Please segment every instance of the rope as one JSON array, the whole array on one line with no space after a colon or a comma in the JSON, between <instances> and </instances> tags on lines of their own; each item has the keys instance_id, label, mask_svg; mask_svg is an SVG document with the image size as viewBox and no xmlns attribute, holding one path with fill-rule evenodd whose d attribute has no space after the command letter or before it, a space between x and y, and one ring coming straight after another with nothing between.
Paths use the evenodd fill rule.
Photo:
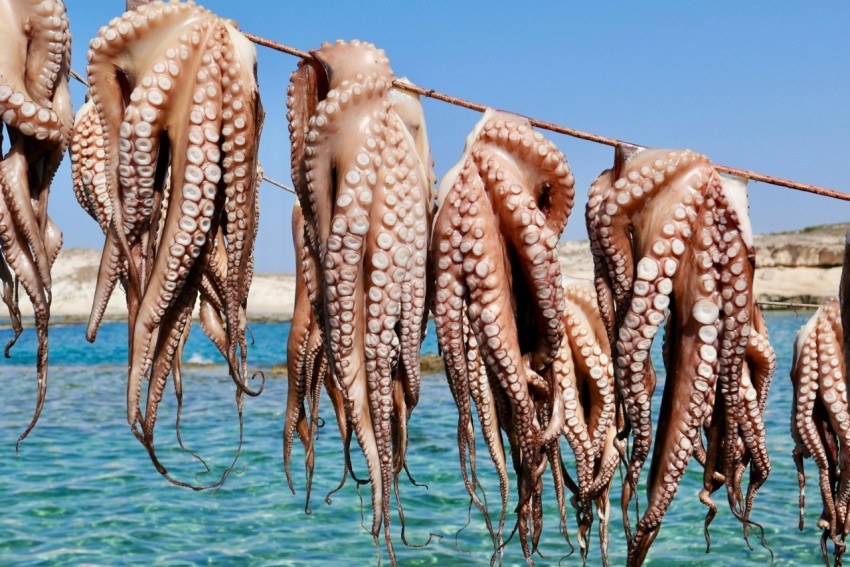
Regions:
<instances>
[{"instance_id":1,"label":"rope","mask_svg":"<svg viewBox=\"0 0 850 567\"><path fill-rule=\"evenodd\" d=\"M839 191L737 168L717 164L713 167L720 172L774 185L846 201L850 201L850 194ZM622 147L633 147L637 145L614 138L607 137L532 118L528 119L534 127L617 148ZM393 87L461 107L485 113L488 107L484 105L421 87L397 79L393 81ZM256 44L304 59L313 58L310 53L253 34L242 32L246 37ZM76 71L71 70L70 75L88 88L88 83ZM292 189L277 182L264 178L274 185L293 193Z\"/></svg>"},{"instance_id":2,"label":"rope","mask_svg":"<svg viewBox=\"0 0 850 567\"><path fill-rule=\"evenodd\" d=\"M78 73L74 70L70 68L70 76L72 77L84 85L88 88L89 86L88 82Z\"/></svg>"},{"instance_id":3,"label":"rope","mask_svg":"<svg viewBox=\"0 0 850 567\"><path fill-rule=\"evenodd\" d=\"M850 194L809 184L802 183L738 168L715 164L715 169L720 172L774 185L842 200L850 201ZM530 123L535 127L588 141L613 147L633 147L636 145L618 139L599 135L536 119L529 118ZM435 90L421 87L397 79L392 82L394 87L461 107L481 112L486 111L488 107L484 105L442 93ZM304 59L312 59L312 54L253 34L242 32L248 39L257 44L268 48Z\"/></svg>"},{"instance_id":4,"label":"rope","mask_svg":"<svg viewBox=\"0 0 850 567\"><path fill-rule=\"evenodd\" d=\"M263 175L262 180L291 193L295 195L295 191L293 188L286 185L267 176Z\"/></svg>"}]
</instances>

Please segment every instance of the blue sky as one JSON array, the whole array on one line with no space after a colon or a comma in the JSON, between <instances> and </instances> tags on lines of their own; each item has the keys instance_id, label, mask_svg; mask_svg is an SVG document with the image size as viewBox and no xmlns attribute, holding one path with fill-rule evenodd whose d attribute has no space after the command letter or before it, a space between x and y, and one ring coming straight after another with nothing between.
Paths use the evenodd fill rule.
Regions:
<instances>
[{"instance_id":1,"label":"blue sky","mask_svg":"<svg viewBox=\"0 0 850 567\"><path fill-rule=\"evenodd\" d=\"M202 5L238 21L242 29L303 49L315 49L324 41L359 38L385 48L395 72L420 85L510 111L649 146L694 149L721 163L850 192L850 3L734 2L644 2L640 3L508 2L290 2L267 0L210 0ZM267 117L259 156L268 175L289 184L289 146L285 104L287 81L298 60L258 46L261 94ZM761 184L750 184L751 219L756 233L850 220L850 204ZM294 271L289 220L293 197L268 184L263 186L261 223L256 262L258 271ZM427 99L424 105L437 176L441 177L460 157L465 136L479 118L478 113ZM585 239L584 208L588 185L612 161L613 149L546 132L567 157L576 176L577 201L564 238ZM50 212L65 234L65 247L101 247L103 238L97 225L82 212L72 195L67 158L52 188ZM87 44L101 26L123 10L123 0L66 0L74 41L73 68L84 75ZM76 108L83 101L84 87L74 81L72 92Z\"/></svg>"}]
</instances>

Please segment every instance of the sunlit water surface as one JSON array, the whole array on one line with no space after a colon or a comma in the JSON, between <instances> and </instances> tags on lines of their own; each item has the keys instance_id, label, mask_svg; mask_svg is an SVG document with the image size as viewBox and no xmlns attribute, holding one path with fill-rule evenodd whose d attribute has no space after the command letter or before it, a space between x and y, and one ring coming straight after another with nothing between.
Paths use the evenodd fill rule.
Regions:
<instances>
[{"instance_id":1,"label":"sunlit water surface","mask_svg":"<svg viewBox=\"0 0 850 567\"><path fill-rule=\"evenodd\" d=\"M34 331L28 330L0 369L4 386L0 418L0 564L224 564L271 563L279 565L328 564L334 560L353 565L373 565L378 557L370 535L361 528L361 504L352 481L326 505L323 496L337 485L343 468L341 445L328 399L323 396L321 416L327 421L316 443L316 471L310 516L304 513L303 451L296 442L294 468L297 496L286 488L281 461L282 426L287 386L285 377L271 375L263 395L245 402L245 442L237 471L218 492L197 492L173 486L157 475L144 450L129 431L125 415L126 324L105 324L94 346L84 342L84 325L54 325L50 329L51 359L48 398L40 422L15 457L14 442L30 418L34 402ZM402 546L394 507L393 525L397 556L403 565L485 565L493 552L481 515L473 512L470 525L455 537L467 522L468 499L460 478L456 442L457 413L443 376L423 378L421 401L410 421L409 466L414 477L428 489L401 482L408 540L421 543L431 532L444 537L421 550ZM764 525L767 545L774 551L774 565L820 564L816 470L808 463L809 485L805 532L798 531L798 493L789 427L792 394L789 379L794 335L811 313L780 313L767 315L771 338L778 355L778 366L765 413L773 471L757 499L751 519ZM200 464L178 448L174 434L175 403L170 388L160 410L157 444L162 459L177 478L198 483L209 482L230 464L238 438L233 385L211 343L195 328L186 349L185 402L182 431L185 443L207 459L214 471L205 475ZM740 525L725 506L725 490L715 494L720 511L711 528L712 552L706 556L702 527L706 509L697 499L702 477L700 467L693 461L646 561L652 565L764 565L771 555L751 533L752 552L746 548ZM253 324L254 344L250 352L251 366L266 369L283 361L289 324ZM570 550L559 531L553 491L548 490L538 565L555 565ZM612 494L611 563L622 564L626 556L616 481ZM498 515L498 485L483 443L479 443L478 466L495 519ZM506 565L524 563L516 537L507 545ZM600 563L595 532L588 564ZM424 352L435 353L434 328L430 328ZM660 342L656 340L654 356L660 370ZM362 477L366 469L360 457L354 465ZM654 407L660 407L662 369ZM562 563L581 564L577 554ZM367 525L369 490L365 494ZM573 544L576 529L570 517Z\"/></svg>"}]
</instances>

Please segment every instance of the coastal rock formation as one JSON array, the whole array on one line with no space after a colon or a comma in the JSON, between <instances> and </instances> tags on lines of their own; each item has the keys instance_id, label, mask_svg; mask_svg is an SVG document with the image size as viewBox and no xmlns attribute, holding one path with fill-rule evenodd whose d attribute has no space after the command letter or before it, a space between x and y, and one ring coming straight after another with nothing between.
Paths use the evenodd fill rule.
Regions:
<instances>
[{"instance_id":1,"label":"coastal rock formation","mask_svg":"<svg viewBox=\"0 0 850 567\"><path fill-rule=\"evenodd\" d=\"M756 274L755 293L757 300L823 303L835 294L840 277L843 240L847 225L839 224L803 229L799 231L755 235L758 270ZM89 314L100 255L100 251L77 248L62 249L52 270L54 297L51 313L54 318L86 319ZM249 320L288 320L292 318L295 283L294 274L257 273L249 294ZM575 278L593 279L593 264L588 241L568 241L559 243L559 256L562 272ZM106 320L122 320L127 314L122 297L112 297L105 313ZM32 317L32 307L24 301L20 307L23 317Z\"/></svg>"}]
</instances>

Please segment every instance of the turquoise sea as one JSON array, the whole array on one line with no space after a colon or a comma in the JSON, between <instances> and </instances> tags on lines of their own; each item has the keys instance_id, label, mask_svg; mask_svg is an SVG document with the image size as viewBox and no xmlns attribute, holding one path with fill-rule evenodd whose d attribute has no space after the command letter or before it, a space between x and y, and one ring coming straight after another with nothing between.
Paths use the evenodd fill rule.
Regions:
<instances>
[{"instance_id":1,"label":"turquoise sea","mask_svg":"<svg viewBox=\"0 0 850 567\"><path fill-rule=\"evenodd\" d=\"M361 503L351 481L326 506L323 496L339 482L343 464L340 442L327 398L323 398L321 416L327 421L318 438L311 516L304 513L303 453L296 442L293 471L298 494L293 496L286 487L281 460L282 426L287 386L285 376L270 376L264 394L245 403L245 443L237 471L218 492L197 492L173 486L157 475L144 450L130 432L125 419L126 357L126 324L105 324L94 346L85 342L83 324L54 324L50 331L51 359L48 398L40 422L15 456L14 442L30 418L35 398L35 337L31 328L25 332L9 360L0 361L0 380L5 384L0 404L0 564L91 565L144 564L181 565L188 564L373 565L377 557L370 535L361 527ZM421 401L411 419L409 463L412 474L429 489L401 483L409 541L424 541L431 532L445 537L422 549L402 546L397 515L393 515L397 556L401 565L487 565L492 551L481 515L473 512L471 524L455 537L467 522L467 496L460 478L456 442L456 410L443 375L423 379ZM752 519L763 524L777 565L815 565L821 563L817 519L821 511L814 466L808 462L806 529L798 531L797 486L789 427L792 394L788 377L795 334L812 312L767 314L771 338L778 355L778 368L768 402L766 417L773 470L757 499ZM214 473L203 475L200 464L178 448L174 435L175 404L170 386L160 410L157 445L162 461L181 479L202 482L224 470L231 461L238 435L233 386L215 350L198 329L194 329L185 353L183 440L209 461ZM697 499L702 476L699 466L693 462L649 554L647 565L767 565L770 555L751 534L752 552L746 548L740 526L728 510L722 490L716 498L720 511L712 526L713 550L706 556L702 527L706 509ZM284 361L288 323L252 324L255 343L248 356L252 367L267 368ZM557 512L552 504L545 512L540 565L556 565L569 550L558 530ZM624 564L625 547L619 515L619 481L612 491L611 564ZM492 503L498 501L498 489L484 445L479 443L479 470ZM506 565L524 563L517 539L507 544ZM595 532L588 564L600 563ZM432 327L423 352L437 352ZM562 561L563 565L582 564L577 554ZM361 459L354 464L362 477L366 469ZM655 407L660 407L661 371ZM569 526L574 545L576 528L574 522Z\"/></svg>"}]
</instances>

